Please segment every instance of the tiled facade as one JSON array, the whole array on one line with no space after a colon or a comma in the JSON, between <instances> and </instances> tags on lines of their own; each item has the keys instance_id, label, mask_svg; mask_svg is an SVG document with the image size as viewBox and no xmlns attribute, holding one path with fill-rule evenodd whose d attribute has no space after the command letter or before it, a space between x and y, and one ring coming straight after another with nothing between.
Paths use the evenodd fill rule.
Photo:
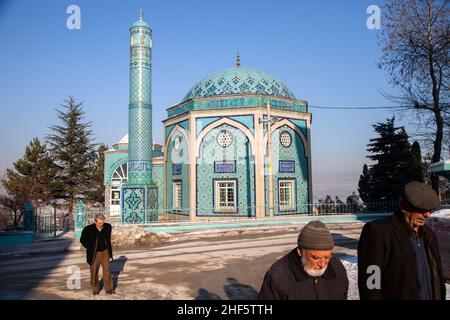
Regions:
<instances>
[{"instance_id":1,"label":"tiled facade","mask_svg":"<svg viewBox=\"0 0 450 320\"><path fill-rule=\"evenodd\" d=\"M265 216L295 213L308 213L308 204L312 199L310 128L311 118L306 101L298 100L284 84L272 76L256 69L236 67L224 69L201 80L191 88L180 103L167 109L168 117L163 123L164 141L162 146L152 144L151 67L151 30L144 21L140 20L131 27L129 131L129 144L124 139L105 153L105 172L106 198L112 202L114 172L126 163L130 180L121 191L123 222L149 222L138 214L150 206L146 203L151 185L157 187L157 198L154 206L159 215L166 213L188 215L191 220L211 218L222 215L261 218ZM268 136L271 135L272 174L269 178ZM271 131L267 130L270 105ZM270 197L269 185L273 185L273 197ZM124 213L124 203L130 208Z\"/></svg>"}]
</instances>

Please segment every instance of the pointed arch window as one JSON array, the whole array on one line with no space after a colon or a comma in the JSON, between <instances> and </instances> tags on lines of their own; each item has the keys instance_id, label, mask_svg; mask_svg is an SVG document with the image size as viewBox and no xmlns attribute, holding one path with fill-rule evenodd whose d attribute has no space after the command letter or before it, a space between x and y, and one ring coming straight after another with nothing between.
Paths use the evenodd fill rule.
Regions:
<instances>
[{"instance_id":1,"label":"pointed arch window","mask_svg":"<svg viewBox=\"0 0 450 320\"><path fill-rule=\"evenodd\" d=\"M116 168L112 175L111 184L111 206L120 206L120 190L123 184L127 181L128 177L128 165L129 164L125 163Z\"/></svg>"}]
</instances>

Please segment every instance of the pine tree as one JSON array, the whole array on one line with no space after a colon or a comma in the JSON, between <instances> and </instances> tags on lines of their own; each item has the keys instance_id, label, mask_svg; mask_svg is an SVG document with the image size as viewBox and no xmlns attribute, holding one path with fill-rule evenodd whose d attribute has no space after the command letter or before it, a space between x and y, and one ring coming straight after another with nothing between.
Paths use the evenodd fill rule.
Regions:
<instances>
[{"instance_id":1,"label":"pine tree","mask_svg":"<svg viewBox=\"0 0 450 320\"><path fill-rule=\"evenodd\" d=\"M413 156L413 160L411 176L413 177L413 180L424 182L425 169L424 165L422 161L421 149L419 144L417 141L413 141L415 142L411 145L411 151Z\"/></svg>"},{"instance_id":2,"label":"pine tree","mask_svg":"<svg viewBox=\"0 0 450 320\"><path fill-rule=\"evenodd\" d=\"M2 184L6 193L0 197L0 203L14 211L15 215L22 209L25 204L32 202L36 205L40 203L49 203L55 196L57 187L54 182L56 174L56 168L52 159L48 152L46 146L42 144L38 138L35 138L26 146L23 158L13 163L13 169L6 169L6 178L2 180ZM15 219L14 224L17 226L22 215Z\"/></svg>"},{"instance_id":3,"label":"pine tree","mask_svg":"<svg viewBox=\"0 0 450 320\"><path fill-rule=\"evenodd\" d=\"M378 123L373 126L379 137L371 139L367 150L372 154L367 157L375 162L367 171L366 165L363 169L363 174L360 179L360 187L359 189L361 197L366 203L380 201L393 202L397 202L401 193L403 186L407 183L413 180L421 180L421 175L417 168L417 157L419 157L417 147L412 148L408 140L408 135L403 127L395 127L395 116L384 123Z\"/></svg>"},{"instance_id":4,"label":"pine tree","mask_svg":"<svg viewBox=\"0 0 450 320\"><path fill-rule=\"evenodd\" d=\"M68 202L68 212L67 217L73 221L73 209L76 199L88 197L95 183L96 175L95 171L96 155L96 145L92 143L91 122L83 123L84 113L81 103L77 103L73 97L69 97L65 104L61 106L64 110L57 110L58 115L61 125L53 125L49 128L54 132L46 137L56 164L59 170L57 179L63 190L61 197Z\"/></svg>"},{"instance_id":5,"label":"pine tree","mask_svg":"<svg viewBox=\"0 0 450 320\"><path fill-rule=\"evenodd\" d=\"M371 192L370 189L371 189L370 172L368 167L367 164L364 164L362 174L360 177L358 184L358 191L361 199L366 203L369 201Z\"/></svg>"},{"instance_id":6,"label":"pine tree","mask_svg":"<svg viewBox=\"0 0 450 320\"><path fill-rule=\"evenodd\" d=\"M104 152L109 149L105 144L101 144L98 149L96 155L96 161L95 182L92 191L89 195L90 199L95 202L99 203L104 206L105 196L104 198L105 193L104 178L104 159L105 161Z\"/></svg>"},{"instance_id":7,"label":"pine tree","mask_svg":"<svg viewBox=\"0 0 450 320\"><path fill-rule=\"evenodd\" d=\"M346 198L346 202L349 212L355 213L360 212L363 210L363 206L361 202L362 202L360 197L357 195L355 191L353 191L351 195Z\"/></svg>"},{"instance_id":8,"label":"pine tree","mask_svg":"<svg viewBox=\"0 0 450 320\"><path fill-rule=\"evenodd\" d=\"M43 202L47 203L52 199L54 190L53 183L56 173L56 169L52 159L49 154L45 145L42 145L38 138L34 138L25 148L24 156L13 164L13 169L6 169L6 178L3 182L4 189L11 195L21 193L27 201Z\"/></svg>"}]
</instances>

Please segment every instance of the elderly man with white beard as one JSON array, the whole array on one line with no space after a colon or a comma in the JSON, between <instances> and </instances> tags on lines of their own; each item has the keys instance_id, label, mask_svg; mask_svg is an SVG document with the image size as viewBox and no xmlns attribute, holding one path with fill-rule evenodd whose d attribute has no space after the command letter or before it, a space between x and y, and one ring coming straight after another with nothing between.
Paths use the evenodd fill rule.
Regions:
<instances>
[{"instance_id":1,"label":"elderly man with white beard","mask_svg":"<svg viewBox=\"0 0 450 320\"><path fill-rule=\"evenodd\" d=\"M300 232L297 243L297 247L274 263L266 274L260 291L258 297L261 300L346 300L348 291L349 283L346 271L340 260L332 255L334 244L333 238L326 226L321 221L311 221Z\"/></svg>"}]
</instances>

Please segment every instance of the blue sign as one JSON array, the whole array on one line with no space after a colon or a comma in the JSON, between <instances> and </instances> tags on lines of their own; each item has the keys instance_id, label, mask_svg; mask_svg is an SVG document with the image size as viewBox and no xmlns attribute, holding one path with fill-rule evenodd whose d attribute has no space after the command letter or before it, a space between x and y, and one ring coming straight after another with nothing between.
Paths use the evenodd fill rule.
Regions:
<instances>
[{"instance_id":1,"label":"blue sign","mask_svg":"<svg viewBox=\"0 0 450 320\"><path fill-rule=\"evenodd\" d=\"M173 175L181 175L182 173L182 165L180 164L173 164Z\"/></svg>"},{"instance_id":2,"label":"blue sign","mask_svg":"<svg viewBox=\"0 0 450 320\"><path fill-rule=\"evenodd\" d=\"M217 173L235 173L236 171L235 161L215 161L214 164L214 172Z\"/></svg>"},{"instance_id":3,"label":"blue sign","mask_svg":"<svg viewBox=\"0 0 450 320\"><path fill-rule=\"evenodd\" d=\"M295 171L295 161L281 160L279 162L279 172L282 173L294 173Z\"/></svg>"}]
</instances>

